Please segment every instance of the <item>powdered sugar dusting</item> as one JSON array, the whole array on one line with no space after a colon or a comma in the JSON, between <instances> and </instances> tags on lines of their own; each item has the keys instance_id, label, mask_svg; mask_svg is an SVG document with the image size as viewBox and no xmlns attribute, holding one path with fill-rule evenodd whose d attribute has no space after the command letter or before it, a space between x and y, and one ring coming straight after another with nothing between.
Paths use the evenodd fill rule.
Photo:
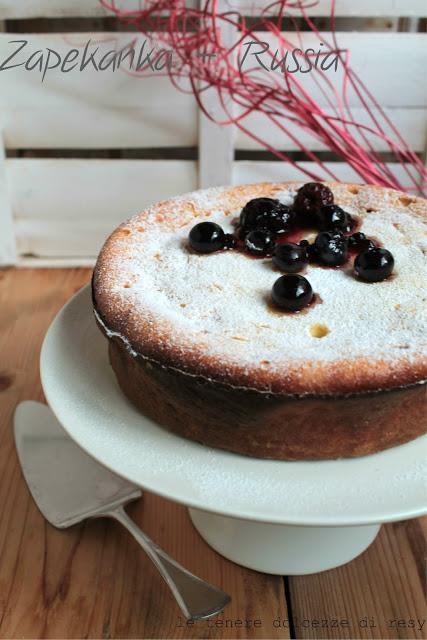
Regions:
<instances>
[{"instance_id":1,"label":"powdered sugar dusting","mask_svg":"<svg viewBox=\"0 0 427 640\"><path fill-rule=\"evenodd\" d=\"M122 238L119 252L112 256L111 271L103 283L103 288L143 318L148 310L174 328L174 341L185 340L186 344L220 359L226 355L227 361L250 367L284 368L287 362L310 361L330 362L350 358L372 358L390 360L403 357L409 360L427 356L426 277L427 231L422 219L404 208L390 208L386 197L382 208L363 214L362 232L377 239L394 254L396 275L384 282L368 284L355 279L351 267L333 270L310 265L304 274L322 301L302 313L289 315L274 311L269 303L271 287L280 274L268 259L252 259L239 252L225 251L209 255L200 255L188 250L187 238L191 227L202 219L214 220L228 232L240 210L224 207L223 189L212 189L176 199L177 206L190 200L197 209L197 216L183 217L184 224L159 225L155 223L155 211L134 217L125 225L130 234ZM274 195L287 205L293 201L295 189L276 190ZM314 338L309 328L317 324L325 325L329 331L323 338ZM345 205L351 214L361 215L359 208Z\"/></svg>"}]
</instances>

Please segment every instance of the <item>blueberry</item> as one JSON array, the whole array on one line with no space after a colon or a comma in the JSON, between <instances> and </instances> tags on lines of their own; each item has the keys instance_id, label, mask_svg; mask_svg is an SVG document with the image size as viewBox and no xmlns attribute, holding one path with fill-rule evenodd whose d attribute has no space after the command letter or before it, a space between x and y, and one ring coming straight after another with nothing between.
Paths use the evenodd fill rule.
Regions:
<instances>
[{"instance_id":1,"label":"blueberry","mask_svg":"<svg viewBox=\"0 0 427 640\"><path fill-rule=\"evenodd\" d=\"M362 279L368 282L377 282L385 279L392 273L394 266L394 260L393 256L387 249L375 248L363 252L356 257L354 264L354 268L357 275Z\"/></svg>"},{"instance_id":2,"label":"blueberry","mask_svg":"<svg viewBox=\"0 0 427 640\"><path fill-rule=\"evenodd\" d=\"M224 237L224 247L227 249L234 249L237 245L237 239L234 234L226 233Z\"/></svg>"},{"instance_id":3,"label":"blueberry","mask_svg":"<svg viewBox=\"0 0 427 640\"><path fill-rule=\"evenodd\" d=\"M256 228L256 224L258 217L266 213L270 213L274 208L277 201L273 199L264 197L260 197L248 201L241 211L240 218L240 226L247 230Z\"/></svg>"},{"instance_id":4,"label":"blueberry","mask_svg":"<svg viewBox=\"0 0 427 640\"><path fill-rule=\"evenodd\" d=\"M279 205L269 214L262 214L257 220L257 227L265 228L276 234L280 234L289 231L292 225L294 217L292 210L288 207L279 203Z\"/></svg>"},{"instance_id":5,"label":"blueberry","mask_svg":"<svg viewBox=\"0 0 427 640\"><path fill-rule=\"evenodd\" d=\"M285 310L292 311L297 311L305 307L312 301L313 295L312 287L306 278L300 275L284 275L277 279L272 288L272 298L274 303L279 307Z\"/></svg>"},{"instance_id":6,"label":"blueberry","mask_svg":"<svg viewBox=\"0 0 427 640\"><path fill-rule=\"evenodd\" d=\"M366 237L364 233L358 232L351 235L348 240L349 244L351 248L359 250L360 252L365 251L376 248L376 246L374 242Z\"/></svg>"},{"instance_id":7,"label":"blueberry","mask_svg":"<svg viewBox=\"0 0 427 640\"><path fill-rule=\"evenodd\" d=\"M360 232L356 232L350 236L348 240L350 248L351 247L358 247L360 244L366 240L366 236L364 233Z\"/></svg>"},{"instance_id":8,"label":"blueberry","mask_svg":"<svg viewBox=\"0 0 427 640\"><path fill-rule=\"evenodd\" d=\"M305 246L308 261L311 262L316 262L318 259L317 248L316 250L315 244L310 244L310 242L306 248Z\"/></svg>"},{"instance_id":9,"label":"blueberry","mask_svg":"<svg viewBox=\"0 0 427 640\"><path fill-rule=\"evenodd\" d=\"M367 238L364 244L361 248L364 251L366 251L378 248L374 241L368 239Z\"/></svg>"},{"instance_id":10,"label":"blueberry","mask_svg":"<svg viewBox=\"0 0 427 640\"><path fill-rule=\"evenodd\" d=\"M225 235L223 229L218 224L207 221L196 224L191 230L189 234L189 242L191 247L196 251L202 253L211 253L219 250L223 248L225 243Z\"/></svg>"},{"instance_id":11,"label":"blueberry","mask_svg":"<svg viewBox=\"0 0 427 640\"><path fill-rule=\"evenodd\" d=\"M235 229L235 234L238 240L244 240L246 233L247 233L243 227L239 225L237 225Z\"/></svg>"},{"instance_id":12,"label":"blueberry","mask_svg":"<svg viewBox=\"0 0 427 640\"><path fill-rule=\"evenodd\" d=\"M296 273L305 267L308 261L305 247L292 243L284 243L276 246L273 256L273 263L281 270L287 273Z\"/></svg>"},{"instance_id":13,"label":"blueberry","mask_svg":"<svg viewBox=\"0 0 427 640\"><path fill-rule=\"evenodd\" d=\"M350 215L340 207L334 204L330 204L322 207L317 214L318 228L327 231L333 230L348 231L351 229L351 224L352 220Z\"/></svg>"},{"instance_id":14,"label":"blueberry","mask_svg":"<svg viewBox=\"0 0 427 640\"><path fill-rule=\"evenodd\" d=\"M342 265L347 259L348 254L347 245L347 240L343 234L338 232L322 232L316 237L315 244L315 248L318 259L321 263L330 266L335 266Z\"/></svg>"},{"instance_id":15,"label":"blueberry","mask_svg":"<svg viewBox=\"0 0 427 640\"><path fill-rule=\"evenodd\" d=\"M240 215L240 225L246 232L251 230L260 229L266 229L273 233L283 233L289 230L292 224L294 216L292 210L275 199L261 197L249 201L243 208Z\"/></svg>"},{"instance_id":16,"label":"blueberry","mask_svg":"<svg viewBox=\"0 0 427 640\"><path fill-rule=\"evenodd\" d=\"M247 250L253 255L264 256L272 253L275 244L273 235L267 230L263 229L256 229L248 233L245 239L245 245Z\"/></svg>"}]
</instances>

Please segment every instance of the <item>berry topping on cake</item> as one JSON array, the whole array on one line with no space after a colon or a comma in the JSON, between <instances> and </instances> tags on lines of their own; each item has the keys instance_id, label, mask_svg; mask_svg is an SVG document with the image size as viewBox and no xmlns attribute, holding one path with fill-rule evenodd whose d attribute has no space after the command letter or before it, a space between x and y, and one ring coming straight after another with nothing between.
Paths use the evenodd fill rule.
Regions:
<instances>
[{"instance_id":1,"label":"berry topping on cake","mask_svg":"<svg viewBox=\"0 0 427 640\"><path fill-rule=\"evenodd\" d=\"M335 204L331 204L322 207L317 214L318 228L325 231L337 230L347 232L351 230L352 224L352 219L350 215L339 206Z\"/></svg>"},{"instance_id":2,"label":"berry topping on cake","mask_svg":"<svg viewBox=\"0 0 427 640\"><path fill-rule=\"evenodd\" d=\"M361 231L350 234L356 225L356 218L334 202L334 194L327 185L317 182L308 182L298 189L292 206L287 196L283 201L270 197L258 197L250 200L242 207L239 220L234 222L234 233L227 233L216 223L207 221L194 225L189 234L189 244L197 252L210 253L223 249L233 249L246 252L256 257L272 257L273 265L286 274L296 274L305 268L309 263L313 266L339 267L346 264L350 252L358 254L354 262L354 270L359 278L367 282L378 282L388 277L394 269L394 259L390 252L378 247L378 241L370 239ZM300 276L278 278L273 288L273 299L277 305L290 311L297 311L307 305L314 296L311 287L306 279ZM314 241L300 238L306 226L316 227L320 231ZM363 213L357 223L364 219Z\"/></svg>"},{"instance_id":3,"label":"berry topping on cake","mask_svg":"<svg viewBox=\"0 0 427 640\"><path fill-rule=\"evenodd\" d=\"M363 251L367 251L369 250L378 248L374 241L370 239L366 239L365 245L361 247L362 252Z\"/></svg>"},{"instance_id":4,"label":"berry topping on cake","mask_svg":"<svg viewBox=\"0 0 427 640\"><path fill-rule=\"evenodd\" d=\"M375 248L363 252L356 257L354 264L354 268L357 275L363 280L370 282L376 282L381 281L388 277L392 273L394 266L394 259L392 254L387 249Z\"/></svg>"},{"instance_id":5,"label":"berry topping on cake","mask_svg":"<svg viewBox=\"0 0 427 640\"><path fill-rule=\"evenodd\" d=\"M277 200L269 198L255 198L247 203L242 210L240 216L240 225L246 232L257 229L266 229L275 234L284 233L290 229L294 217L291 209Z\"/></svg>"},{"instance_id":6,"label":"berry topping on cake","mask_svg":"<svg viewBox=\"0 0 427 640\"><path fill-rule=\"evenodd\" d=\"M316 238L314 247L315 245L316 254L319 261L323 264L329 266L337 266L341 265L346 261L348 256L347 241L346 237L341 232L321 232Z\"/></svg>"},{"instance_id":7,"label":"berry topping on cake","mask_svg":"<svg viewBox=\"0 0 427 640\"><path fill-rule=\"evenodd\" d=\"M350 247L359 248L366 240L366 235L362 232L356 232L350 236L348 240L349 244Z\"/></svg>"},{"instance_id":8,"label":"berry topping on cake","mask_svg":"<svg viewBox=\"0 0 427 640\"><path fill-rule=\"evenodd\" d=\"M307 265L308 261L306 249L305 247L292 243L284 243L276 246L273 255L273 263L282 271L288 273L296 273L302 270Z\"/></svg>"},{"instance_id":9,"label":"berry topping on cake","mask_svg":"<svg viewBox=\"0 0 427 640\"><path fill-rule=\"evenodd\" d=\"M191 230L189 234L189 242L191 247L196 251L202 253L211 253L224 248L225 242L225 234L222 228L217 223L206 221L196 224Z\"/></svg>"},{"instance_id":10,"label":"berry topping on cake","mask_svg":"<svg viewBox=\"0 0 427 640\"><path fill-rule=\"evenodd\" d=\"M234 234L226 233L224 237L224 248L228 249L232 249L236 248L237 244L237 239L235 235Z\"/></svg>"},{"instance_id":11,"label":"berry topping on cake","mask_svg":"<svg viewBox=\"0 0 427 640\"><path fill-rule=\"evenodd\" d=\"M298 311L309 305L313 298L313 293L311 285L306 278L300 275L284 275L277 279L272 288L272 299L275 304L282 309L289 311Z\"/></svg>"},{"instance_id":12,"label":"berry topping on cake","mask_svg":"<svg viewBox=\"0 0 427 640\"><path fill-rule=\"evenodd\" d=\"M316 226L316 213L323 207L333 204L334 200L333 194L329 187L319 182L312 182L304 184L298 191L294 203L294 208L301 222L315 226Z\"/></svg>"},{"instance_id":13,"label":"berry topping on cake","mask_svg":"<svg viewBox=\"0 0 427 640\"><path fill-rule=\"evenodd\" d=\"M240 218L240 226L244 229L255 229L257 226L257 219L261 216L272 211L276 205L277 200L271 198L261 197L248 201L241 211Z\"/></svg>"},{"instance_id":14,"label":"berry topping on cake","mask_svg":"<svg viewBox=\"0 0 427 640\"><path fill-rule=\"evenodd\" d=\"M245 239L245 246L248 252L254 255L261 256L271 255L275 247L274 237L272 233L265 229L256 229L249 232Z\"/></svg>"},{"instance_id":15,"label":"berry topping on cake","mask_svg":"<svg viewBox=\"0 0 427 640\"><path fill-rule=\"evenodd\" d=\"M318 256L316 247L314 243L312 244L309 243L308 246L305 247L306 251L307 258L309 262L314 262L318 261Z\"/></svg>"},{"instance_id":16,"label":"berry topping on cake","mask_svg":"<svg viewBox=\"0 0 427 640\"><path fill-rule=\"evenodd\" d=\"M361 232L358 232L351 235L348 240L349 246L350 248L355 249L361 252L376 248L376 244L371 240L367 238L365 234Z\"/></svg>"}]
</instances>

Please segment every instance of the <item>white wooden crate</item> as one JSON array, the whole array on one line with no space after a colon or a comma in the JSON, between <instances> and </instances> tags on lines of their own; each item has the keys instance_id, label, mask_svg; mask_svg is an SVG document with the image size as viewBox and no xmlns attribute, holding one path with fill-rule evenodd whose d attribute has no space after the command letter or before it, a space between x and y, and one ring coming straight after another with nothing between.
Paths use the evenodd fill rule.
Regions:
<instances>
[{"instance_id":1,"label":"white wooden crate","mask_svg":"<svg viewBox=\"0 0 427 640\"><path fill-rule=\"evenodd\" d=\"M3 144L0 157L0 264L84 264L92 261L106 236L118 222L156 200L209 184L234 183L270 179L303 179L303 175L288 165L277 162L243 161L233 162L233 150L260 149L251 139L230 127L218 127L199 114L191 94L176 91L167 78L151 77L138 78L124 72L48 74L42 84L38 74L19 69L0 73L0 126ZM368 32L338 32L339 46L350 49L352 66L361 76L408 142L420 153L425 149L426 127L426 86L420 76L424 63L426 35L417 33ZM147 160L39 158L4 158L4 151L26 149L144 149L168 147L184 148L199 146L199 160ZM0 0L0 20L15 18L105 16L107 12L94 0ZM10 51L10 40L28 38L33 50L48 47L61 51L83 46L90 37L102 51L127 44L134 33L88 33L0 34L0 60ZM336 16L422 16L426 8L425 1L409 0L405 3L379 0L337 0ZM280 136L260 114L254 114L244 123L281 150L292 151L296 148L285 136ZM222 6L249 14L271 2L244 0L221 0ZM343 163L336 162L329 165L341 180L358 180L353 171ZM309 136L298 133L301 140L314 151L325 151L324 147ZM321 0L310 15L329 15L330 0ZM304 33L305 47L315 43L313 33ZM381 141L375 147L380 151L386 149ZM391 168L401 178L401 167ZM303 168L312 169L312 163L302 163ZM216 106L213 98L209 107L214 111ZM307 87L312 80L306 76ZM318 94L319 104L325 103Z\"/></svg>"}]
</instances>

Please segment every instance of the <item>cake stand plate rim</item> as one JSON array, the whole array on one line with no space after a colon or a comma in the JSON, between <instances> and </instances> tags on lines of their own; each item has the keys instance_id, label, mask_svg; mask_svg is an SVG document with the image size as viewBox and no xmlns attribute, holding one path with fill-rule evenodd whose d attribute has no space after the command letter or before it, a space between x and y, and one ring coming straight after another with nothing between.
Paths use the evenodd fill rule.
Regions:
<instances>
[{"instance_id":1,"label":"cake stand plate rim","mask_svg":"<svg viewBox=\"0 0 427 640\"><path fill-rule=\"evenodd\" d=\"M120 392L108 363L105 339L96 326L92 312L90 286L86 285L60 310L47 331L40 355L40 370L43 389L48 403L67 432L87 453L114 472L142 488L190 507L226 516L271 523L313 526L352 526L409 519L427 513L425 480L427 471L427 436L377 454L354 459L322 461L290 462L250 458L203 446L175 435L141 415Z\"/></svg>"}]
</instances>

